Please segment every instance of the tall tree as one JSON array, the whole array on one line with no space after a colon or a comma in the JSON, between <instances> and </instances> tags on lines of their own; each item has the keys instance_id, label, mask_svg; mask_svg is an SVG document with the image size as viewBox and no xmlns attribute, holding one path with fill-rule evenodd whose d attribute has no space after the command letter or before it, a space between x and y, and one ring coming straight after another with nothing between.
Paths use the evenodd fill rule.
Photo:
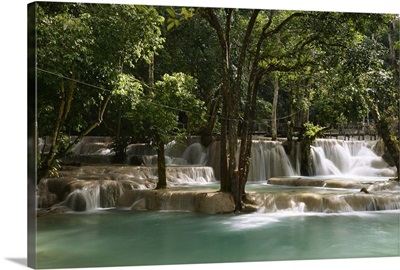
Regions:
<instances>
[{"instance_id":1,"label":"tall tree","mask_svg":"<svg viewBox=\"0 0 400 270\"><path fill-rule=\"evenodd\" d=\"M274 11L246 10L239 11L232 9L208 9L200 10L201 16L213 27L216 32L221 51L220 64L221 70L222 92L221 141L221 191L233 193L237 210L241 210L245 184L247 180L253 128L258 89L260 82L265 75L259 67L261 57L262 47L266 39L278 33L292 20L302 14L294 12L273 26ZM240 137L240 152L237 156L238 142ZM240 105L242 97L245 102L242 109ZM235 43L231 42L235 34ZM247 79L243 80L245 74Z\"/></svg>"},{"instance_id":2,"label":"tall tree","mask_svg":"<svg viewBox=\"0 0 400 270\"><path fill-rule=\"evenodd\" d=\"M221 191L231 192L234 196L237 210L241 210L241 202L245 195L244 189L247 179L252 141L253 126L259 86L264 77L271 72L276 71L284 72L295 71L301 76L307 75L296 79L304 85L302 94L294 88L300 102L307 101L302 108L302 123L306 124L308 120L308 108L312 95L312 70L318 71L320 67L335 65L343 54L360 36L359 31L365 27L365 23L375 20L379 20L380 16L321 12L268 11L223 9L201 9L200 14L210 25L215 30L221 50L220 58L222 94L221 137ZM278 35L282 45L276 46L276 39ZM237 154L238 139L240 139L240 149ZM338 50L342 53L333 53Z\"/></svg>"}]
</instances>

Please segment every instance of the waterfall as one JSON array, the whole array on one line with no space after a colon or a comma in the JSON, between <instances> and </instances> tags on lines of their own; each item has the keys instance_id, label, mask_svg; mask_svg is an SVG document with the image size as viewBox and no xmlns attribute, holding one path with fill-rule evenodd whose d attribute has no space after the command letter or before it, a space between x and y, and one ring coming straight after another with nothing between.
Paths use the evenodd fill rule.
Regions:
<instances>
[{"instance_id":1,"label":"waterfall","mask_svg":"<svg viewBox=\"0 0 400 270\"><path fill-rule=\"evenodd\" d=\"M63 171L63 175L67 178L76 180L84 180L105 181L109 180L116 181L128 181L137 188L137 187L150 182L154 183L157 179L157 166L118 166L96 165L85 165L77 168L66 171ZM186 184L190 183L194 184L215 182L215 179L213 169L208 166L167 166L166 171L168 184L172 186L180 184ZM77 183L83 183L82 181L78 181Z\"/></svg>"},{"instance_id":2,"label":"waterfall","mask_svg":"<svg viewBox=\"0 0 400 270\"><path fill-rule=\"evenodd\" d=\"M300 144L293 144L289 153L286 142L261 139L253 139L250 159L248 179L250 183L247 187L254 205L248 205L246 209L261 212L320 212L329 213L359 211L391 210L400 208L398 185L386 178L395 176L396 169L388 165L382 157L384 149L375 141L347 141L327 139L318 139L311 148L314 177L299 177L300 165ZM206 211L199 205L207 203L218 211L216 204L221 202L217 197L213 200L208 200L209 193L196 194L200 191L217 190L220 171L220 141L215 141L204 147L197 138L191 138L184 144L173 141L166 146L169 154L166 158L166 168L168 191L158 195L158 191L150 191L156 187L158 171L156 166L157 156L149 146L141 144L130 145L127 149L127 154L140 156L144 165L112 164L104 164L101 159L89 159L99 163L63 165L58 178L43 178L38 186L37 197L38 207L45 208L61 206L76 211L86 211L100 208L125 207L141 210L163 210ZM109 156L110 140L98 138L87 138L75 148L78 160L83 156ZM46 145L45 141L40 141L41 146Z\"/></svg>"},{"instance_id":3,"label":"waterfall","mask_svg":"<svg viewBox=\"0 0 400 270\"><path fill-rule=\"evenodd\" d=\"M313 164L313 174L323 176L331 175L342 176L394 177L396 168L389 166L381 156L383 153L376 154L377 141L349 141L330 139L318 139L311 148L311 152ZM283 177L300 175L300 168L299 155L300 151L299 144L294 145L296 150L288 155L285 151L282 142L259 139L253 140L248 181L265 181L272 177ZM212 167L216 179L220 179L220 141L214 141L207 148L202 145L199 137L191 137L182 142L172 141L166 145L166 166L177 166ZM110 162L113 152L110 147L112 140L108 137L85 137L73 150L76 155L75 160L84 164L105 164ZM155 150L148 145L142 144L132 144L127 147L127 164L131 164L129 159L134 156L139 156L145 166L155 166L157 162L157 156ZM44 145L43 139L40 145Z\"/></svg>"},{"instance_id":4,"label":"waterfall","mask_svg":"<svg viewBox=\"0 0 400 270\"><path fill-rule=\"evenodd\" d=\"M298 170L294 168L281 142L265 140L253 140L252 145L250 165L249 170L248 181L264 181L275 176L296 176ZM199 159L204 159L207 166L211 166L214 170L215 176L218 180L220 173L219 169L220 159L220 143L217 141L210 144L202 153L203 156Z\"/></svg>"},{"instance_id":5,"label":"waterfall","mask_svg":"<svg viewBox=\"0 0 400 270\"><path fill-rule=\"evenodd\" d=\"M329 175L355 177L355 176L376 177L394 177L396 173L396 169L388 165L383 158L375 153L373 150L378 141L348 141L329 139L318 139L311 149L314 175L324 176ZM267 180L272 177L294 176L299 175L300 168L299 155L299 143L295 146L297 150L291 157L286 153L282 143L278 141L258 140L253 140L249 172L248 181L262 181ZM213 167L216 177L219 178L219 142L214 142L201 153L206 155L207 165ZM189 145L188 149L194 147ZM196 154L198 158L201 154Z\"/></svg>"},{"instance_id":6,"label":"waterfall","mask_svg":"<svg viewBox=\"0 0 400 270\"><path fill-rule=\"evenodd\" d=\"M254 140L252 145L251 158L249 173L249 181L263 181L275 176L294 176L295 172L286 153L284 148L280 142L272 141Z\"/></svg>"},{"instance_id":7,"label":"waterfall","mask_svg":"<svg viewBox=\"0 0 400 270\"><path fill-rule=\"evenodd\" d=\"M89 137L84 137L72 150L73 153L77 155L106 155L113 154L113 151L111 149L112 139L109 137L91 136L87 136ZM75 137L71 137L71 142L74 138Z\"/></svg>"},{"instance_id":8,"label":"waterfall","mask_svg":"<svg viewBox=\"0 0 400 270\"><path fill-rule=\"evenodd\" d=\"M312 156L314 168L314 174L317 175L341 175L341 171L337 168L333 162L327 158L323 149L324 148L318 147L312 147Z\"/></svg>"},{"instance_id":9,"label":"waterfall","mask_svg":"<svg viewBox=\"0 0 400 270\"><path fill-rule=\"evenodd\" d=\"M377 155L371 148L374 147L375 143L373 144L362 141L345 141L329 139L318 139L315 144L311 149L313 161L314 175L358 176L377 177L391 177L395 176L395 168L391 168L382 157Z\"/></svg>"},{"instance_id":10,"label":"waterfall","mask_svg":"<svg viewBox=\"0 0 400 270\"><path fill-rule=\"evenodd\" d=\"M71 192L67 197L64 203L67 207L75 211L86 211L96 209L101 207L100 202L100 186L98 183L91 185L82 187Z\"/></svg>"},{"instance_id":11,"label":"waterfall","mask_svg":"<svg viewBox=\"0 0 400 270\"><path fill-rule=\"evenodd\" d=\"M355 148L347 145L344 141L332 140L320 140L322 139L316 141L315 146L318 149L322 149L324 154L325 158L321 157L322 165L324 160L328 158L332 163L339 171L335 171L334 175L335 174L341 172L346 172L350 170L351 158L352 154L349 150Z\"/></svg>"},{"instance_id":12,"label":"waterfall","mask_svg":"<svg viewBox=\"0 0 400 270\"><path fill-rule=\"evenodd\" d=\"M188 164L199 165L204 165L206 164L208 159L207 156L208 156L204 146L201 143L197 142L188 146L185 150L182 155L182 159L187 160Z\"/></svg>"}]
</instances>

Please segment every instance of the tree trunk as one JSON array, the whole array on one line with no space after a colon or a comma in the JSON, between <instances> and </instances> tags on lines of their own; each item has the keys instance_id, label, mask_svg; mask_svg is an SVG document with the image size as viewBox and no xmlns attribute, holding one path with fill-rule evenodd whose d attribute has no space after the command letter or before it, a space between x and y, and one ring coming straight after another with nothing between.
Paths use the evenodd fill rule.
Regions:
<instances>
[{"instance_id":1,"label":"tree trunk","mask_svg":"<svg viewBox=\"0 0 400 270\"><path fill-rule=\"evenodd\" d=\"M247 179L249 159L251 148L251 140L253 128L252 122L254 117L257 88L255 84L260 52L262 43L265 38L265 32L272 21L270 20L264 27L257 44L257 51L252 61L252 70L248 85L247 100L244 121L239 122L239 107L243 81L243 70L249 47L253 30L260 10L254 10L248 23L246 31L241 45L236 73L232 71L230 59L230 37L232 9L225 9L225 23L223 28L218 18L212 9L205 9L203 16L216 31L221 48L222 56L221 60L222 68L222 92L223 112L221 122L221 191L230 192L234 198L236 210L241 210L242 206L242 197L244 193L244 187ZM241 124L241 148L238 161L237 153L238 149L238 134L239 124Z\"/></svg>"},{"instance_id":2,"label":"tree trunk","mask_svg":"<svg viewBox=\"0 0 400 270\"><path fill-rule=\"evenodd\" d=\"M102 117L98 119L98 121L93 123L83 132L71 143L66 148L64 151L60 152L58 156L56 157L60 158L64 156L72 150L81 140L93 130L101 124L103 120ZM101 111L101 116L103 116L105 110L107 105L104 105L103 109ZM110 98L109 97L106 101L107 104L108 102Z\"/></svg>"},{"instance_id":3,"label":"tree trunk","mask_svg":"<svg viewBox=\"0 0 400 270\"><path fill-rule=\"evenodd\" d=\"M104 102L102 102L99 109L98 120L90 125L89 127L78 136L76 138L73 142L69 143L65 148L60 150L59 147L60 140L59 137L61 130L63 124L67 117L71 104L72 99L72 95L69 95L69 102L62 101L63 107L60 107L59 114L56 126L56 130L55 134L52 139L51 151L49 151L42 162L42 167L38 170L37 183L39 183L42 178L47 176L50 170L56 165L57 161L62 158L72 150L84 137L103 122L103 117L106 109L111 98L111 94L106 98ZM61 115L61 120L59 123L60 117ZM66 104L70 104L67 107Z\"/></svg>"},{"instance_id":4,"label":"tree trunk","mask_svg":"<svg viewBox=\"0 0 400 270\"><path fill-rule=\"evenodd\" d=\"M239 160L239 178L238 203L236 206L237 210L242 210L242 202L245 198L246 193L245 188L248 178L249 168L251 160L252 142L252 136L254 128L254 124L253 120L255 116L256 110L256 104L259 85L260 81L262 77L258 71L256 62L254 62L252 74L249 83L246 103L244 115L244 119L242 129L240 149Z\"/></svg>"},{"instance_id":5,"label":"tree trunk","mask_svg":"<svg viewBox=\"0 0 400 270\"><path fill-rule=\"evenodd\" d=\"M207 123L201 131L201 142L203 146L208 147L213 140L215 139L211 136L213 136L213 132L218 116L218 110L220 106L220 101L221 101L220 97L215 97L212 95L208 95L206 99L207 100L205 103L207 106Z\"/></svg>"},{"instance_id":6,"label":"tree trunk","mask_svg":"<svg viewBox=\"0 0 400 270\"><path fill-rule=\"evenodd\" d=\"M43 157L42 156L41 165L38 170L37 183L39 183L42 178L48 175L48 174L56 165L58 156L60 139L61 130L64 123L69 113L71 106L74 94L76 84L75 80L72 80L69 86L67 94L65 88L65 83L63 79L61 82L61 88L62 98L58 112L53 135L51 139L51 145L48 153Z\"/></svg>"},{"instance_id":7,"label":"tree trunk","mask_svg":"<svg viewBox=\"0 0 400 270\"><path fill-rule=\"evenodd\" d=\"M300 171L301 175L308 176L314 175L313 174L313 161L311 151L311 146L315 143L316 139L322 136L322 135L325 131L331 129L328 127L324 127L317 130L313 130L313 132L308 131L309 127L306 126L306 124L302 124L298 139L300 143Z\"/></svg>"},{"instance_id":8,"label":"tree trunk","mask_svg":"<svg viewBox=\"0 0 400 270\"><path fill-rule=\"evenodd\" d=\"M166 170L165 155L165 151L164 144L160 138L157 142L157 157L158 177L158 182L156 188L157 189L163 189L167 188L166 175Z\"/></svg>"},{"instance_id":9,"label":"tree trunk","mask_svg":"<svg viewBox=\"0 0 400 270\"><path fill-rule=\"evenodd\" d=\"M271 136L273 141L276 141L277 139L277 111L278 103L279 85L279 79L277 75L277 73L274 79L274 93L272 111L271 130Z\"/></svg>"},{"instance_id":10,"label":"tree trunk","mask_svg":"<svg viewBox=\"0 0 400 270\"><path fill-rule=\"evenodd\" d=\"M310 176L313 174L312 170L313 162L312 164L311 149L311 142L308 140L304 139L300 141L300 174L303 176Z\"/></svg>"},{"instance_id":11,"label":"tree trunk","mask_svg":"<svg viewBox=\"0 0 400 270\"><path fill-rule=\"evenodd\" d=\"M155 81L154 76L154 70L155 60L154 55L152 55L150 56L149 71L149 80L150 92L153 92L154 90L154 85Z\"/></svg>"},{"instance_id":12,"label":"tree trunk","mask_svg":"<svg viewBox=\"0 0 400 270\"><path fill-rule=\"evenodd\" d=\"M222 112L221 127L220 148L220 191L223 192L230 192L230 185L227 172L228 170L228 160L227 155L228 157L227 148L227 115L226 111L227 111L225 102L223 102Z\"/></svg>"},{"instance_id":13,"label":"tree trunk","mask_svg":"<svg viewBox=\"0 0 400 270\"><path fill-rule=\"evenodd\" d=\"M399 182L400 180L400 146L399 141L396 137L391 131L391 124L389 119L385 117L382 116L375 120L377 120L377 128L378 134L382 139L385 145L387 152L394 162L397 170L397 176Z\"/></svg>"},{"instance_id":14,"label":"tree trunk","mask_svg":"<svg viewBox=\"0 0 400 270\"><path fill-rule=\"evenodd\" d=\"M231 87L230 56L230 37L232 9L224 9L225 13L225 19L224 28L221 24L213 9L206 9L203 10L202 15L216 31L221 50L222 88L222 103L221 134L220 147L221 151L220 164L220 179L221 187L220 191L225 192L232 192L232 183L236 182L235 180L236 158L237 139L236 132L236 126L235 119L237 119L237 111L236 106L237 101L235 98L234 91Z\"/></svg>"}]
</instances>

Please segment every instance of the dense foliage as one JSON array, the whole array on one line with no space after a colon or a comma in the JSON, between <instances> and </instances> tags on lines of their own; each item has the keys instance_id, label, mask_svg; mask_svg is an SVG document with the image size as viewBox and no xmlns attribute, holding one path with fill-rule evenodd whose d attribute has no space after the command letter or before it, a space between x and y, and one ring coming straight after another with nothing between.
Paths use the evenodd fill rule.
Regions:
<instances>
[{"instance_id":1,"label":"dense foliage","mask_svg":"<svg viewBox=\"0 0 400 270\"><path fill-rule=\"evenodd\" d=\"M268 135L284 135L290 141L296 136L308 145L324 130L342 127L351 124L375 129L384 141L393 159L399 158L399 66L400 62L399 17L394 15L296 11L252 10L248 9L163 7L69 3L37 3L38 136L51 142L51 146L40 153L39 178L56 172L57 163L84 135L107 135L115 138L115 149L122 154L125 144L141 141L154 145L162 159L164 145L174 137L190 134L206 136L217 134L221 142L221 191L233 193L238 210L244 197L251 147L251 138L256 127L260 127ZM167 185L161 174L159 189ZM238 153L237 140L242 142ZM159 168L165 169L165 164L159 163Z\"/></svg>"}]
</instances>

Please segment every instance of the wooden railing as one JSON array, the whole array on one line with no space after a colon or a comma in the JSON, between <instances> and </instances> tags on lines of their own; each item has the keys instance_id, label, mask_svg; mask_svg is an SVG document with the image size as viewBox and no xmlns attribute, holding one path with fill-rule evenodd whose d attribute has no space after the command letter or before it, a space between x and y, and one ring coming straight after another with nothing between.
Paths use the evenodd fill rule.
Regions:
<instances>
[{"instance_id":1,"label":"wooden railing","mask_svg":"<svg viewBox=\"0 0 400 270\"><path fill-rule=\"evenodd\" d=\"M347 125L343 125L337 128L333 128L329 130L324 133L324 138L332 138L348 140L353 139L363 140L367 139L372 140L376 140L378 136L376 129L374 125L360 124L349 124ZM271 129L269 125L261 123L256 123L254 133L252 134L262 136L267 136L265 137L271 136ZM287 137L287 127L285 123L278 123L278 129L277 131L278 137ZM298 129L294 128L294 137L298 133Z\"/></svg>"}]
</instances>

